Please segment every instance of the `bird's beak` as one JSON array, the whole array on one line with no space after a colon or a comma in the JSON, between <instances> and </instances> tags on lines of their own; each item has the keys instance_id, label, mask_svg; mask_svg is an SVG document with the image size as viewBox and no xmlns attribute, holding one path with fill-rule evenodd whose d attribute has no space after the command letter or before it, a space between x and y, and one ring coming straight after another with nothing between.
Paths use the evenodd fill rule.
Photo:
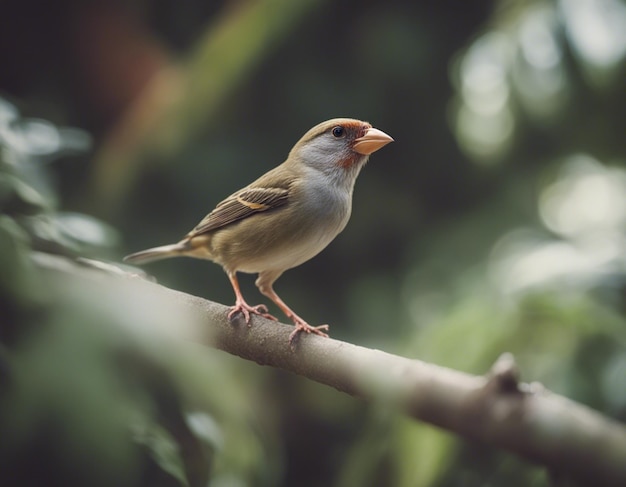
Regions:
<instances>
[{"instance_id":1,"label":"bird's beak","mask_svg":"<svg viewBox=\"0 0 626 487\"><path fill-rule=\"evenodd\" d=\"M393 138L378 129L370 127L363 136L354 140L353 149L358 153L364 155L369 155L391 142L393 142Z\"/></svg>"}]
</instances>

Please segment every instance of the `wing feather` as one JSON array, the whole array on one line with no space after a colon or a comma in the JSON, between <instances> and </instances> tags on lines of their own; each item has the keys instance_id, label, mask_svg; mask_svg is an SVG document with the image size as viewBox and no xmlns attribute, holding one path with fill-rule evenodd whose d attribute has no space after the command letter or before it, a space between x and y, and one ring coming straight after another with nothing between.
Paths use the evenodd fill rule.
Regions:
<instances>
[{"instance_id":1,"label":"wing feather","mask_svg":"<svg viewBox=\"0 0 626 487\"><path fill-rule=\"evenodd\" d=\"M265 211L279 207L287 203L289 195L289 189L273 187L266 188L262 187L253 187L244 189L230 196L217 205L215 209L204 218L186 237L189 238L217 229L251 216L256 213Z\"/></svg>"}]
</instances>

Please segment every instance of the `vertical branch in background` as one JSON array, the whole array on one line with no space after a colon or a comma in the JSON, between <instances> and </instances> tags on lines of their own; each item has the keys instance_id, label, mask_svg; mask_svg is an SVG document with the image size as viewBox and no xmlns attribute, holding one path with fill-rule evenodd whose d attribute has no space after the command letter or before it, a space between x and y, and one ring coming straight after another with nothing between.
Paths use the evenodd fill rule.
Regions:
<instances>
[{"instance_id":1,"label":"vertical branch in background","mask_svg":"<svg viewBox=\"0 0 626 487\"><path fill-rule=\"evenodd\" d=\"M171 66L162 70L135 101L104 143L94 162L94 169L89 189L92 198L101 211L116 212L116 202L122 201L126 192L136 178L142 165L150 155L175 153L191 138L210 125L217 117L224 100L249 79L251 73L278 42L288 36L314 7L320 8L321 3L310 0L294 2L290 0L264 0L258 1L236 2L235 6L227 10L209 27L185 65Z\"/></svg>"}]
</instances>

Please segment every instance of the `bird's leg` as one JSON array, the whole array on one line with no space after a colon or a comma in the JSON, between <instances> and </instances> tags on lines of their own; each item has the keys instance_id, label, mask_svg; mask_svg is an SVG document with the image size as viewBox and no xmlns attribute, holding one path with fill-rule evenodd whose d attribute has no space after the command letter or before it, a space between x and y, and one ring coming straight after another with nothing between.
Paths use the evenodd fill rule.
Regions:
<instances>
[{"instance_id":1,"label":"bird's leg","mask_svg":"<svg viewBox=\"0 0 626 487\"><path fill-rule=\"evenodd\" d=\"M248 326L251 326L250 319L250 314L256 314L268 319L278 322L277 318L270 314L267 307L262 304L254 306L251 306L246 303L241 292L235 271L232 273L228 272L228 276L236 296L236 303L230 310L228 314L228 319L232 320L235 315L240 311L243 315Z\"/></svg>"},{"instance_id":2,"label":"bird's leg","mask_svg":"<svg viewBox=\"0 0 626 487\"><path fill-rule=\"evenodd\" d=\"M312 333L324 337L328 337L329 335L323 331L328 331L329 327L327 324L316 326L311 326L303 319L296 314L274 291L272 285L260 282L260 278L256 283L259 288L260 292L272 300L288 318L292 320L295 326L295 330L290 334L289 339L290 344L293 345L296 338L300 332L304 332L308 334Z\"/></svg>"}]
</instances>

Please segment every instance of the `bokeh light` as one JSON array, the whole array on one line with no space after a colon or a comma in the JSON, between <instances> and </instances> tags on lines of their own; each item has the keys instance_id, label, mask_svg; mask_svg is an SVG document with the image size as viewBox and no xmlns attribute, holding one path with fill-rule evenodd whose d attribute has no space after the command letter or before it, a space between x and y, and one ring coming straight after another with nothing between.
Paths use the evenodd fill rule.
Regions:
<instances>
[{"instance_id":1,"label":"bokeh light","mask_svg":"<svg viewBox=\"0 0 626 487\"><path fill-rule=\"evenodd\" d=\"M583 62L583 66L593 81L602 81L613 73L626 54L626 5L621 0L560 0L559 5L566 33L576 53Z\"/></svg>"},{"instance_id":2,"label":"bokeh light","mask_svg":"<svg viewBox=\"0 0 626 487\"><path fill-rule=\"evenodd\" d=\"M587 155L576 154L569 157L563 162L557 180L542 191L538 203L538 212L544 225L553 235L546 231L525 229L519 229L506 234L495 244L490 263L490 271L496 287L510 293L545 286L562 286L572 289L588 289L620 271L626 263L626 240L624 233L626 222L626 171L620 168L609 168Z\"/></svg>"}]
</instances>

